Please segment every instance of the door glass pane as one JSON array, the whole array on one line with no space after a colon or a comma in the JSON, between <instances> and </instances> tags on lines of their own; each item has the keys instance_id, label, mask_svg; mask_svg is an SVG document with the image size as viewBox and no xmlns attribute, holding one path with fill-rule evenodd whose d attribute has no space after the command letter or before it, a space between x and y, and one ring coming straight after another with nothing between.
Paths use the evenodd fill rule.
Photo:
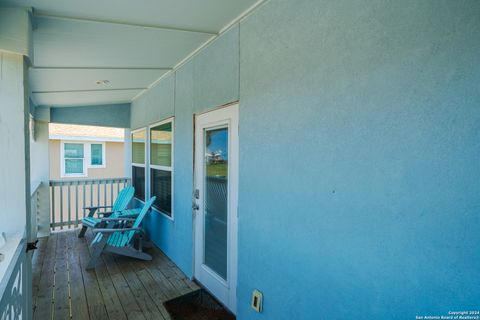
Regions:
<instances>
[{"instance_id":1,"label":"door glass pane","mask_svg":"<svg viewBox=\"0 0 480 320\"><path fill-rule=\"evenodd\" d=\"M102 153L102 144L91 144L91 165L101 165L103 164Z\"/></svg>"},{"instance_id":2,"label":"door glass pane","mask_svg":"<svg viewBox=\"0 0 480 320\"><path fill-rule=\"evenodd\" d=\"M66 159L65 162L65 173L68 174L83 174L83 159Z\"/></svg>"},{"instance_id":3,"label":"door glass pane","mask_svg":"<svg viewBox=\"0 0 480 320\"><path fill-rule=\"evenodd\" d=\"M220 128L222 129L205 130L205 184L204 188L205 192L204 205L205 218L204 223L204 263L225 280L227 277L227 244L228 208L227 204L228 188L228 128Z\"/></svg>"},{"instance_id":4,"label":"door glass pane","mask_svg":"<svg viewBox=\"0 0 480 320\"><path fill-rule=\"evenodd\" d=\"M150 134L151 134L150 143L150 150L151 164L154 165L169 167L171 166L172 127L172 121L158 126L151 129Z\"/></svg>"},{"instance_id":5,"label":"door glass pane","mask_svg":"<svg viewBox=\"0 0 480 320\"><path fill-rule=\"evenodd\" d=\"M147 131L143 130L142 131L136 132L132 134L132 163L143 164L145 164L145 148L146 132Z\"/></svg>"}]
</instances>

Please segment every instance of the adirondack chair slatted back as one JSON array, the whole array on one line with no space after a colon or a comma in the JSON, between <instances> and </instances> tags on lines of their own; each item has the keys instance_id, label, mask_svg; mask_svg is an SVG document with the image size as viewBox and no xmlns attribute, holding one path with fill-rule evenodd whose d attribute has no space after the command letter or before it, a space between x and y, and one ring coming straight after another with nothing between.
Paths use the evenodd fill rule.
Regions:
<instances>
[{"instance_id":1,"label":"adirondack chair slatted back","mask_svg":"<svg viewBox=\"0 0 480 320\"><path fill-rule=\"evenodd\" d=\"M113 206L112 210L116 216L117 214L118 216L118 212L124 210L128 205L132 199L134 195L134 187L130 186L128 186L121 190L116 199Z\"/></svg>"},{"instance_id":2,"label":"adirondack chair slatted back","mask_svg":"<svg viewBox=\"0 0 480 320\"><path fill-rule=\"evenodd\" d=\"M132 227L135 228L139 227L148 211L149 211L154 202L156 198L155 196L154 196L147 201L136 219ZM135 233L135 231L129 231L128 233L127 231L127 236L126 243L129 243L133 237Z\"/></svg>"},{"instance_id":3,"label":"adirondack chair slatted back","mask_svg":"<svg viewBox=\"0 0 480 320\"><path fill-rule=\"evenodd\" d=\"M122 232L115 232L109 235L107 241L107 245L118 247L122 247L128 245L131 241L136 231L132 231ZM157 197L153 197L147 201L143 207L141 211L137 217L132 227L135 228L140 227L140 225L153 204L156 198ZM100 242L103 237L103 233L97 233L91 245Z\"/></svg>"}]
</instances>

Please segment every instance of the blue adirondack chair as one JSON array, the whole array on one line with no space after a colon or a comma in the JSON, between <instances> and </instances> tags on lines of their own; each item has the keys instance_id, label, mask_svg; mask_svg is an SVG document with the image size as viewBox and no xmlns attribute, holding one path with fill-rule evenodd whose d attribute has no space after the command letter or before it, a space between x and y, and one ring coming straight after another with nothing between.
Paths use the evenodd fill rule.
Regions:
<instances>
[{"instance_id":1,"label":"blue adirondack chair","mask_svg":"<svg viewBox=\"0 0 480 320\"><path fill-rule=\"evenodd\" d=\"M129 203L132 199L134 195L134 187L128 186L121 190L116 199L113 206L97 206L85 207L89 212L87 216L82 219L82 228L78 236L79 238L84 237L85 233L89 227L94 228L99 227L102 217L110 217L115 218L119 215L123 213L124 214L133 215L138 212L134 210L123 212L126 208ZM98 210L101 209L107 209L111 207L110 211L106 212L99 213ZM95 213L97 213L97 217L94 217Z\"/></svg>"},{"instance_id":2,"label":"blue adirondack chair","mask_svg":"<svg viewBox=\"0 0 480 320\"><path fill-rule=\"evenodd\" d=\"M91 251L92 252L90 261L87 266L86 269L94 268L96 263L102 252L109 252L143 260L150 260L153 258L148 254L143 251L143 242L145 234L143 230L140 226L144 218L149 211L156 198L157 197L151 197L145 204L136 218L124 218L120 217L114 218L104 218L101 220L107 223L107 227L92 229L96 234L90 245ZM139 234L138 249L134 247L135 234Z\"/></svg>"}]
</instances>

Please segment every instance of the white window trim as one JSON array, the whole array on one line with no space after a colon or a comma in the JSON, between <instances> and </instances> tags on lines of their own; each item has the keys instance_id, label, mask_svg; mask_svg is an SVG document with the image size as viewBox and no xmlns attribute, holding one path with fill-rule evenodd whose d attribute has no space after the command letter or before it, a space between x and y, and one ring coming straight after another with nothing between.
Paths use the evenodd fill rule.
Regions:
<instances>
[{"instance_id":1,"label":"white window trim","mask_svg":"<svg viewBox=\"0 0 480 320\"><path fill-rule=\"evenodd\" d=\"M74 141L62 140L60 146L60 170L61 178L85 177L89 176L88 175L87 170L87 159L85 147L85 143L77 141ZM76 173L66 173L65 170L65 143L82 144L83 146L83 172L82 174Z\"/></svg>"},{"instance_id":2,"label":"white window trim","mask_svg":"<svg viewBox=\"0 0 480 320\"><path fill-rule=\"evenodd\" d=\"M130 134L131 140L130 142L133 146L133 134L136 133L143 131L145 131L145 140L144 155L145 163L141 164L142 163L134 163L132 157L133 159L133 154L131 154L130 157L132 162L131 163L132 166L141 167L146 168L147 150L147 145L148 141L147 136L148 129L147 127L143 127L143 128L136 129L131 131ZM133 153L133 148L132 146L131 151Z\"/></svg>"},{"instance_id":3,"label":"white window trim","mask_svg":"<svg viewBox=\"0 0 480 320\"><path fill-rule=\"evenodd\" d=\"M148 131L148 127L144 127L133 130L131 130L130 135L130 142L131 146L130 151L131 167L139 167L144 168L145 174L145 178L144 193L145 199L143 200L136 197L133 197L138 201L139 201L144 204L147 199L147 192L149 177L147 167L147 153L148 135L147 137ZM133 134L142 131L146 132L145 133L145 140L144 155L145 163L141 164L142 163L134 163L133 160ZM132 176L132 180L131 182L133 187L134 180L133 182L133 174Z\"/></svg>"},{"instance_id":4,"label":"white window trim","mask_svg":"<svg viewBox=\"0 0 480 320\"><path fill-rule=\"evenodd\" d=\"M150 125L148 127L147 135L149 155L148 160L148 169L146 177L147 185L149 186L148 191L148 199L152 198L150 184L151 186L151 181L150 169L156 169L171 172L171 216L170 216L156 208L152 207L155 211L161 214L168 219L174 221L174 201L175 197L174 186L174 150L175 137L174 133L175 129L175 124L174 117L170 117L168 118ZM172 150L171 155L171 165L170 167L155 165L151 165L150 148L150 139L151 137L150 132L151 128L170 122L172 123L172 141L171 146Z\"/></svg>"},{"instance_id":5,"label":"white window trim","mask_svg":"<svg viewBox=\"0 0 480 320\"><path fill-rule=\"evenodd\" d=\"M89 146L87 148L88 151L87 152L89 160L88 163L88 168L106 168L106 143L104 142L89 142L84 144ZM100 165L95 165L91 164L92 160L91 155L91 145L93 144L98 144L102 145L102 164Z\"/></svg>"},{"instance_id":6,"label":"white window trim","mask_svg":"<svg viewBox=\"0 0 480 320\"><path fill-rule=\"evenodd\" d=\"M71 178L88 177L88 169L99 169L106 168L107 161L106 156L106 143L98 141L92 142L88 141L68 140L61 140L60 149L60 174L61 178ZM65 147L65 143L79 144L83 145L84 152L83 165L83 173L81 174L73 173L75 174L69 174L65 172L65 159L64 155ZM91 165L91 144L102 144L102 165Z\"/></svg>"}]
</instances>

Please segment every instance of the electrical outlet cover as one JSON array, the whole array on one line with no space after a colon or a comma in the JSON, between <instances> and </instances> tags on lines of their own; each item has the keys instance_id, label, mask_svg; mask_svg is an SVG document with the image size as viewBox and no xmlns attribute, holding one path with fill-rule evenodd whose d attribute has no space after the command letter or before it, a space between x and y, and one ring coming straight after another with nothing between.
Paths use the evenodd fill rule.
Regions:
<instances>
[{"instance_id":1,"label":"electrical outlet cover","mask_svg":"<svg viewBox=\"0 0 480 320\"><path fill-rule=\"evenodd\" d=\"M257 312L262 312L263 294L259 291L255 289L252 294L252 296L251 307Z\"/></svg>"}]
</instances>

